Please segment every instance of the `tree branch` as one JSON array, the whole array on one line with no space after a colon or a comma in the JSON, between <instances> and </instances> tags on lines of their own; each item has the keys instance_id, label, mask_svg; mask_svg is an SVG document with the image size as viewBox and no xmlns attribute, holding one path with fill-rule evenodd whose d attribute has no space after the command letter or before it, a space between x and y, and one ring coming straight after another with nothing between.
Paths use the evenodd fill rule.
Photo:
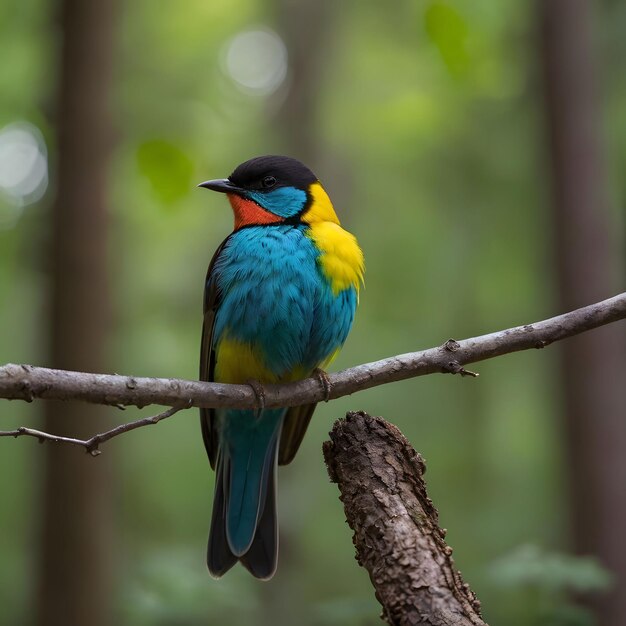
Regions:
<instances>
[{"instance_id":1,"label":"tree branch","mask_svg":"<svg viewBox=\"0 0 626 626\"><path fill-rule=\"evenodd\" d=\"M329 396L317 377L280 385L264 385L266 407L295 406L337 398L380 385L434 373L458 373L462 375L475 375L464 369L464 365L519 351L544 347L556 341L626 318L626 292L609 299L547 320L459 341L449 340L441 346L421 351L404 354L361 365L329 375L331 387ZM0 368L0 398L31 401L35 399L77 400L106 405L134 405L140 407L155 404L170 406L187 405L201 407L259 408L257 396L250 386L213 383L176 379L151 378L76 372L23 365L8 364Z\"/></svg>"},{"instance_id":2,"label":"tree branch","mask_svg":"<svg viewBox=\"0 0 626 626\"><path fill-rule=\"evenodd\" d=\"M353 538L358 563L368 570L377 598L383 607L383 619L393 626L486 626L481 617L479 601L454 566L451 549L445 542L446 531L439 528L438 513L428 495L423 477L425 470L424 461L397 428L379 417L372 417L362 411L346 414L346 419L336 421L330 434L331 440L324 443L323 451L331 481L338 484L348 523L354 532Z\"/></svg>"},{"instance_id":3,"label":"tree branch","mask_svg":"<svg viewBox=\"0 0 626 626\"><path fill-rule=\"evenodd\" d=\"M316 377L281 385L264 385L264 407L295 406L337 398L383 384L434 373L449 373L475 377L477 373L465 369L464 365L517 351L544 347L556 341L626 318L626 292L610 299L546 320L460 341L450 339L441 346L360 365L328 376L330 390ZM30 401L35 399L76 400L121 407L128 405L142 407L153 404L169 406L177 409L124 425L84 440L61 437L24 427L0 433L0 436L33 436L40 439L81 445L91 452L97 451L99 444L121 433L155 423L187 407L242 408L258 408L258 394L249 385L235 385L175 379L147 378L56 370L26 365L8 364L0 368L0 398Z\"/></svg>"},{"instance_id":4,"label":"tree branch","mask_svg":"<svg viewBox=\"0 0 626 626\"><path fill-rule=\"evenodd\" d=\"M38 439L40 443L47 441L70 444L84 447L86 451L93 456L100 455L99 445L111 439L124 433L144 426L156 424L162 420L172 416L178 412L189 407L187 406L179 406L177 407L172 407L158 414L123 424L85 440L69 437L55 435L42 431L26 427L22 427L9 431L0 431L0 437L11 437L30 436Z\"/></svg>"}]
</instances>

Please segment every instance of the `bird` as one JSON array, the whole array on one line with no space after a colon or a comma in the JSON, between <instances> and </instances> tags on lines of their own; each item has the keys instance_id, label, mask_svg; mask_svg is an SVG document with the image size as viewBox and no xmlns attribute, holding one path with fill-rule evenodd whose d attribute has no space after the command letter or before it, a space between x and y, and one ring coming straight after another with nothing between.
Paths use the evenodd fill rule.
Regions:
<instances>
[{"instance_id":1,"label":"bird","mask_svg":"<svg viewBox=\"0 0 626 626\"><path fill-rule=\"evenodd\" d=\"M207 555L208 570L214 578L219 578L239 561L257 579L268 580L275 574L278 558L278 528L276 508L277 466L292 462L317 404L286 408L263 408L263 384L292 382L317 374L328 395L330 382L325 370L344 344L353 322L364 275L364 257L355 237L342 228L330 198L316 175L299 160L286 156L268 155L250 159L236 167L228 178L205 181L199 187L226 194L234 214L234 230L217 249L209 265L204 287L203 320L199 380L251 385L262 409L200 409L202 436L211 467L216 471L213 505Z\"/></svg>"}]
</instances>

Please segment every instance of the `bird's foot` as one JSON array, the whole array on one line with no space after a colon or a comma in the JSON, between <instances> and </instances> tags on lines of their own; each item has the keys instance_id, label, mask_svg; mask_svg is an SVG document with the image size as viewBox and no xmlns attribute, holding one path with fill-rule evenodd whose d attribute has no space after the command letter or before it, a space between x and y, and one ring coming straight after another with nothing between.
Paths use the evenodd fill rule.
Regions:
<instances>
[{"instance_id":1,"label":"bird's foot","mask_svg":"<svg viewBox=\"0 0 626 626\"><path fill-rule=\"evenodd\" d=\"M329 376L327 372L320 368L315 368L313 373L318 379L324 391L324 401L327 402L330 400L330 396L332 388L332 384Z\"/></svg>"},{"instance_id":2,"label":"bird's foot","mask_svg":"<svg viewBox=\"0 0 626 626\"><path fill-rule=\"evenodd\" d=\"M258 380L254 379L250 379L245 382L252 388L254 394L257 400L257 409L259 413L265 408L266 398L265 390L262 385Z\"/></svg>"}]
</instances>

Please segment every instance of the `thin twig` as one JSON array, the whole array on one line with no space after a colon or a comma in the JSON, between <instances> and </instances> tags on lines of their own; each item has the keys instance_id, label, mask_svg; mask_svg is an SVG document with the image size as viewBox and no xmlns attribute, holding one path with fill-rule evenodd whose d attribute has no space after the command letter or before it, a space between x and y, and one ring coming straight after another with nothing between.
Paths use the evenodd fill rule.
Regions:
<instances>
[{"instance_id":1,"label":"thin twig","mask_svg":"<svg viewBox=\"0 0 626 626\"><path fill-rule=\"evenodd\" d=\"M182 410L192 406L189 404L185 406L172 407L158 414L120 425L107 431L95 435L88 439L84 440L70 437L60 436L23 426L10 431L0 431L0 437L12 437L29 436L37 438L41 444L45 441L75 445L84 447L87 452L93 456L98 456L101 452L99 449L100 444L129 431L149 425L156 424L161 421L172 416Z\"/></svg>"}]
</instances>

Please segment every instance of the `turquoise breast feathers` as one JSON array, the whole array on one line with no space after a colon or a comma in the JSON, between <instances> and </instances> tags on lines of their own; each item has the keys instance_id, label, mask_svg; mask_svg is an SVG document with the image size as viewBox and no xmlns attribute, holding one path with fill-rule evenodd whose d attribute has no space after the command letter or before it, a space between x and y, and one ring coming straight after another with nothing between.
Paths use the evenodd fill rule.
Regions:
<instances>
[{"instance_id":1,"label":"turquoise breast feathers","mask_svg":"<svg viewBox=\"0 0 626 626\"><path fill-rule=\"evenodd\" d=\"M210 280L214 280L222 298L215 322L214 341L218 349L223 336L253 345L269 371L279 380L292 377L292 371L311 370L321 365L343 345L353 322L357 299L356 289L351 287L334 296L329 280L320 271L318 260L320 253L313 242L306 234L307 226L276 225L271 227L252 226L241 229L230 236L215 264L214 272Z\"/></svg>"}]
</instances>

